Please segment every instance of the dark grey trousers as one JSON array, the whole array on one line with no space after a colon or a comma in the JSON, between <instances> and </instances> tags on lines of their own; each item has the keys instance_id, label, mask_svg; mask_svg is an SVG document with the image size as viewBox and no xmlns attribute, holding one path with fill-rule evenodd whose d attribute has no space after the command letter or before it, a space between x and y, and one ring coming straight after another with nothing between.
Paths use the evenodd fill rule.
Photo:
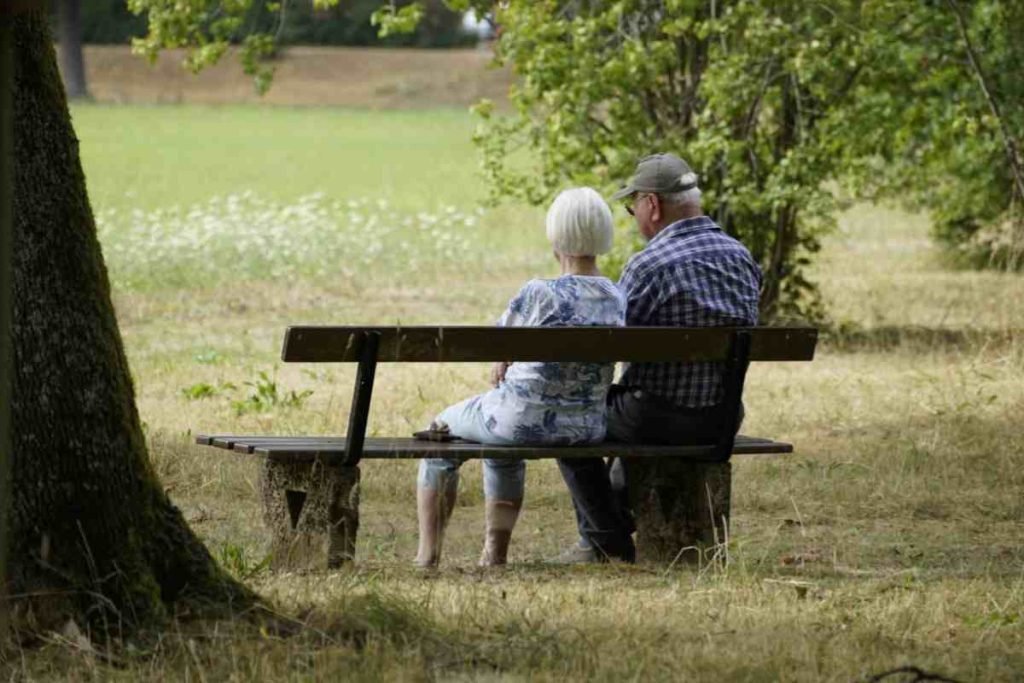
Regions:
<instances>
[{"instance_id":1,"label":"dark grey trousers","mask_svg":"<svg viewBox=\"0 0 1024 683\"><path fill-rule=\"evenodd\" d=\"M609 557L633 561L636 552L631 536L635 528L629 507L628 490L629 464L619 457L607 463L599 458L563 459L558 461L561 473L571 493L581 539ZM723 416L718 408L688 409L678 407L636 389L613 384L608 397L608 440L625 443L682 445L714 443L722 427Z\"/></svg>"}]
</instances>

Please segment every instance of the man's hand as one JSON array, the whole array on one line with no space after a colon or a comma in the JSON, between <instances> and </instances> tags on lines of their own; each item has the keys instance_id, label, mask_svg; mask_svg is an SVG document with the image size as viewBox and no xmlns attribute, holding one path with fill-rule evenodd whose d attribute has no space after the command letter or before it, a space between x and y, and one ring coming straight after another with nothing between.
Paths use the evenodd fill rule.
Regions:
<instances>
[{"instance_id":1,"label":"man's hand","mask_svg":"<svg viewBox=\"0 0 1024 683\"><path fill-rule=\"evenodd\" d=\"M511 363L509 362L496 362L491 369L491 386L498 387L502 381L504 381L507 370Z\"/></svg>"}]
</instances>

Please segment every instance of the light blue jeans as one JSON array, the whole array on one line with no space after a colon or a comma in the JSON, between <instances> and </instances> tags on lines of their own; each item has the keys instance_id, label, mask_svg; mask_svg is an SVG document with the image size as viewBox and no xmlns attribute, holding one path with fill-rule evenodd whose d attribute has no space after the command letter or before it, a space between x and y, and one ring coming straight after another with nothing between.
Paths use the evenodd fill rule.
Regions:
<instances>
[{"instance_id":1,"label":"light blue jeans","mask_svg":"<svg viewBox=\"0 0 1024 683\"><path fill-rule=\"evenodd\" d=\"M468 440L490 445L511 445L516 442L495 435L486 427L479 406L481 396L476 396L446 408L435 419L447 424L452 434ZM525 463L521 460L501 460L483 459L483 483L485 498L493 500L514 501L523 500L525 487ZM420 459L418 486L422 488L454 492L457 488L462 461L448 458Z\"/></svg>"}]
</instances>

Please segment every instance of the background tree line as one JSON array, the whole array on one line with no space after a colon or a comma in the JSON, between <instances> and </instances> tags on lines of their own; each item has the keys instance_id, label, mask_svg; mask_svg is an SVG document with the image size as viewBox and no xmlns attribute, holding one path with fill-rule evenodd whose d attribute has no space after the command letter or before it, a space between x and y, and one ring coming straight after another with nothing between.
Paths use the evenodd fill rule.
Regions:
<instances>
[{"instance_id":1,"label":"background tree line","mask_svg":"<svg viewBox=\"0 0 1024 683\"><path fill-rule=\"evenodd\" d=\"M398 8L411 7L416 10L417 23L407 30L384 35L373 21L374 13L381 8L379 0L355 0L341 4L322 5L315 0L282 0L278 2L249 2L234 6L229 12L231 28L222 35L227 42L264 45L261 56L271 56L278 45L399 46L430 48L448 48L475 44L479 36L462 28L462 14L451 9L441 0L431 0L413 5L407 0L396 4ZM144 6L134 9L131 0L52 0L52 17L59 46L61 72L67 95L73 99L89 97L82 44L127 44L146 35L149 23ZM198 20L208 25L218 23L201 10L197 14Z\"/></svg>"}]
</instances>

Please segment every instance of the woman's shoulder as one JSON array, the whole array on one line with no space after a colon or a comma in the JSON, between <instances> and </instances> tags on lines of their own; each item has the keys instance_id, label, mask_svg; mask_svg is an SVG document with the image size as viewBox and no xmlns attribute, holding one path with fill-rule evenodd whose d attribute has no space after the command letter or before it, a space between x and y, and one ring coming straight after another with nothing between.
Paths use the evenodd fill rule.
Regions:
<instances>
[{"instance_id":1,"label":"woman's shoulder","mask_svg":"<svg viewBox=\"0 0 1024 683\"><path fill-rule=\"evenodd\" d=\"M604 276L563 275L558 277L549 279L535 278L524 284L520 291L519 297L525 301L550 301L560 305L572 305L573 302L582 301L592 302L596 300L613 301L625 306L625 297L616 283Z\"/></svg>"},{"instance_id":2,"label":"woman's shoulder","mask_svg":"<svg viewBox=\"0 0 1024 683\"><path fill-rule=\"evenodd\" d=\"M534 278L527 281L512 298L509 304L508 311L515 315L526 315L535 310L546 301L553 297L544 280Z\"/></svg>"},{"instance_id":3,"label":"woman's shoulder","mask_svg":"<svg viewBox=\"0 0 1024 683\"><path fill-rule=\"evenodd\" d=\"M535 279L530 282L536 282L549 289L557 291L593 289L615 289L616 285L613 281L602 275L579 275L570 274L548 279Z\"/></svg>"},{"instance_id":4,"label":"woman's shoulder","mask_svg":"<svg viewBox=\"0 0 1024 683\"><path fill-rule=\"evenodd\" d=\"M539 278L533 278L524 283L519 290L518 296L523 298L532 299L539 297L544 297L550 295L553 290L550 280Z\"/></svg>"},{"instance_id":5,"label":"woman's shoulder","mask_svg":"<svg viewBox=\"0 0 1024 683\"><path fill-rule=\"evenodd\" d=\"M618 291L615 283L603 276L562 275L554 278L535 278L528 281L522 286L520 293L541 297L562 299L578 297L589 291L596 289L607 291Z\"/></svg>"}]
</instances>

